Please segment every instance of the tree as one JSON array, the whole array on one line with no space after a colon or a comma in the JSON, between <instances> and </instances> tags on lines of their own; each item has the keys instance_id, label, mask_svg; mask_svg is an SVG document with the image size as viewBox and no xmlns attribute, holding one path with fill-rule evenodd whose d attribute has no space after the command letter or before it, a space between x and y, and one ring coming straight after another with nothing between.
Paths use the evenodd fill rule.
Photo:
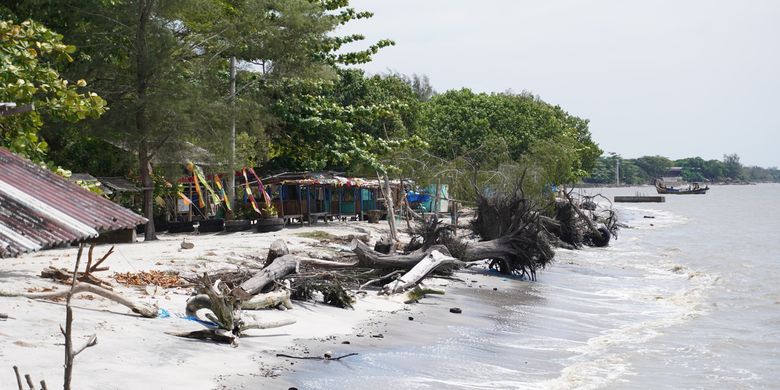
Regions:
<instances>
[{"instance_id":1,"label":"tree","mask_svg":"<svg viewBox=\"0 0 780 390\"><path fill-rule=\"evenodd\" d=\"M644 173L644 181L648 183L652 182L657 178L663 177L672 165L672 161L665 157L656 155L657 156L644 156L636 159L635 162L636 166Z\"/></svg>"},{"instance_id":2,"label":"tree","mask_svg":"<svg viewBox=\"0 0 780 390\"><path fill-rule=\"evenodd\" d=\"M8 8L18 16L34 14L42 18L85 49L68 70L73 73L84 71L94 87L108 100L111 110L92 128L101 130L102 137L135 153L140 181L144 189L144 213L150 221L146 228L145 239L154 239L151 162L155 156L178 156L187 141L210 146L229 143L229 129L226 125L234 112L248 116L236 118L238 124L252 126L241 130L248 135L267 126L257 115L269 111L251 109L258 103L238 99L234 109L226 89L231 77L225 58L234 56L262 67L261 78L244 71L246 85L238 85L240 90L289 76L318 79L336 64L366 62L374 52L393 42L381 41L361 51L343 53L337 52L344 44L362 39L359 35L340 37L327 34L335 27L350 20L371 16L346 8L348 0L311 1L307 0L194 0L170 1L148 0L29 0L8 2ZM219 156L225 156L227 148L214 147ZM188 156L180 156L181 163Z\"/></svg>"},{"instance_id":3,"label":"tree","mask_svg":"<svg viewBox=\"0 0 780 390\"><path fill-rule=\"evenodd\" d=\"M740 162L740 157L735 153L731 154L724 155L723 160L723 172L726 177L733 180L743 180L742 164Z\"/></svg>"},{"instance_id":4,"label":"tree","mask_svg":"<svg viewBox=\"0 0 780 390\"><path fill-rule=\"evenodd\" d=\"M0 115L0 144L15 152L40 162L44 161L48 147L46 141L40 137L40 132L45 120L76 122L88 118L96 118L105 111L105 101L94 93L84 91L86 83L82 78L74 82L62 77L57 69L57 65L72 61L71 54L75 52L76 47L62 43L62 36L31 20L17 24L10 21L0 21L0 102L15 102L18 106L31 105L35 107L32 111L15 115Z\"/></svg>"},{"instance_id":5,"label":"tree","mask_svg":"<svg viewBox=\"0 0 780 390\"><path fill-rule=\"evenodd\" d=\"M361 71L349 70L340 70L338 81L320 81L293 80L277 85L276 100L272 110L280 121L272 136L273 157L270 166L285 166L291 169L307 169L312 170L328 168L357 170L362 167L383 171L389 168L381 160L382 156L393 149L422 144L416 135L415 106L417 102L410 87L398 79L375 76L365 79Z\"/></svg>"},{"instance_id":6,"label":"tree","mask_svg":"<svg viewBox=\"0 0 780 390\"><path fill-rule=\"evenodd\" d=\"M597 145L591 141L588 126L588 121L572 116L557 106L553 106L530 94L477 94L467 89L449 91L435 96L424 105L421 122L421 132L430 144L432 153L440 158L451 159L467 154L471 150L475 150L495 139L501 139L505 143L511 159L517 161L530 149L535 142L552 139L560 140L565 139L574 141L576 157L572 162L574 171L580 170L587 171L592 169L601 152Z\"/></svg>"}]
</instances>

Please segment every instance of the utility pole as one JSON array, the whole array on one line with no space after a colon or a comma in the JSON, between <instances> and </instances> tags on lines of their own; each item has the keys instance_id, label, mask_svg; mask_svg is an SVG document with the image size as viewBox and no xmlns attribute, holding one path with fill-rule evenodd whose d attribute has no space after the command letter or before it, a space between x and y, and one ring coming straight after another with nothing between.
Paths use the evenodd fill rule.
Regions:
<instances>
[{"instance_id":1,"label":"utility pole","mask_svg":"<svg viewBox=\"0 0 780 390\"><path fill-rule=\"evenodd\" d=\"M230 97L231 127L230 150L230 156L228 174L228 199L230 203L230 208L233 209L235 197L235 167L236 135L236 115L235 110L236 88L236 60L235 56L230 56Z\"/></svg>"},{"instance_id":2,"label":"utility pole","mask_svg":"<svg viewBox=\"0 0 780 390\"><path fill-rule=\"evenodd\" d=\"M616 186L618 186L620 185L619 174L620 164L620 160L618 159L616 159L616 171L615 175L616 179Z\"/></svg>"}]
</instances>

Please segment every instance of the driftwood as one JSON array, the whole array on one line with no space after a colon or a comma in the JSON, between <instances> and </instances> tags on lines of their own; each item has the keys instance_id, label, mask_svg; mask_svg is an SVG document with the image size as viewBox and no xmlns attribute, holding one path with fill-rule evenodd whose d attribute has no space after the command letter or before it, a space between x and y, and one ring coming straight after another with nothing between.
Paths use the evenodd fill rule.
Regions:
<instances>
[{"instance_id":1,"label":"driftwood","mask_svg":"<svg viewBox=\"0 0 780 390\"><path fill-rule=\"evenodd\" d=\"M274 259L269 265L258 272L251 278L240 285L235 294L242 299L248 299L249 297L261 292L267 287L272 286L274 281L281 279L290 274L298 272L300 260L295 256L287 254Z\"/></svg>"},{"instance_id":2,"label":"driftwood","mask_svg":"<svg viewBox=\"0 0 780 390\"><path fill-rule=\"evenodd\" d=\"M457 259L442 253L436 250L432 250L427 256L420 261L410 270L398 279L383 286L380 294L388 294L399 293L417 285L427 276L437 268L444 265L460 265L463 263Z\"/></svg>"},{"instance_id":3,"label":"driftwood","mask_svg":"<svg viewBox=\"0 0 780 390\"><path fill-rule=\"evenodd\" d=\"M159 309L155 306L151 306L134 302L118 294L100 287L84 283L76 283L72 291L73 295L80 293L90 293L101 296L130 308L133 312L148 318L153 318L157 316ZM20 293L4 292L0 291L0 296L11 297L24 297L30 299L55 299L65 297L72 293L70 290L65 291L46 293Z\"/></svg>"},{"instance_id":4,"label":"driftwood","mask_svg":"<svg viewBox=\"0 0 780 390\"><path fill-rule=\"evenodd\" d=\"M272 263L276 258L286 255L291 254L284 240L278 239L273 241L271 245L265 262L263 267L266 267Z\"/></svg>"},{"instance_id":5,"label":"driftwood","mask_svg":"<svg viewBox=\"0 0 780 390\"><path fill-rule=\"evenodd\" d=\"M243 316L240 307L239 299L222 283L218 280L212 283L208 275L204 273L199 279L199 289L201 293L189 299L187 303L186 311L188 315L195 315L198 309L206 308L210 311L205 314L206 318L215 324L210 329L181 333L167 333L178 337L200 339L209 339L217 342L230 344L235 347L238 339L244 331L251 329L263 329L284 326L296 322L291 320L286 320L274 322L262 322L249 315Z\"/></svg>"},{"instance_id":6,"label":"driftwood","mask_svg":"<svg viewBox=\"0 0 780 390\"><path fill-rule=\"evenodd\" d=\"M247 300L241 302L241 309L254 310L277 307L280 305L287 309L292 309L292 305L290 299L291 294L290 290L284 289L280 290L274 291L268 293L258 294Z\"/></svg>"},{"instance_id":7,"label":"driftwood","mask_svg":"<svg viewBox=\"0 0 780 390\"><path fill-rule=\"evenodd\" d=\"M358 266L364 268L399 269L411 269L423 259L430 255L431 252L436 251L449 256L450 254L447 248L441 245L436 245L432 246L426 250L422 249L405 254L386 255L375 251L366 244L358 240L353 240L349 248L359 257Z\"/></svg>"}]
</instances>

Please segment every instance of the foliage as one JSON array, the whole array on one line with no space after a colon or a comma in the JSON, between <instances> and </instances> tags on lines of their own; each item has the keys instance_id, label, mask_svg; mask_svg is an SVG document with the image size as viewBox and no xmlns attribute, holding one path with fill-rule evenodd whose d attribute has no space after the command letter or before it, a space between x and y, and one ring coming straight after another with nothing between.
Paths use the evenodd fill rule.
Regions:
<instances>
[{"instance_id":1,"label":"foliage","mask_svg":"<svg viewBox=\"0 0 780 390\"><path fill-rule=\"evenodd\" d=\"M576 155L574 171L591 169L601 152L596 144L592 142L588 128L588 121L568 114L559 107L551 105L527 93L519 94L477 94L467 89L461 89L434 96L424 107L421 127L434 155L444 159L453 159L467 154L485 144L505 144L510 158L516 162L528 152L535 142L546 139L571 140ZM489 159L491 151L483 155Z\"/></svg>"},{"instance_id":2,"label":"foliage","mask_svg":"<svg viewBox=\"0 0 780 390\"><path fill-rule=\"evenodd\" d=\"M361 165L382 171L392 168L382 163L380 158L395 149L424 144L415 134L415 123L413 107L416 102L410 87L399 80L380 77L363 78L360 71L340 71L338 81L310 81L291 79L275 86L278 99L272 110L281 121L272 136L274 165L283 165L290 169L316 170L333 167L344 169L353 169Z\"/></svg>"},{"instance_id":3,"label":"foliage","mask_svg":"<svg viewBox=\"0 0 780 390\"><path fill-rule=\"evenodd\" d=\"M62 43L62 36L34 21L27 20L18 24L8 21L0 21L0 102L13 102L19 106L34 104L34 110L21 114L0 117L0 145L7 147L14 152L24 155L36 161L43 161L48 148L47 142L38 135L45 119L75 122L88 118L96 118L105 111L105 101L94 93L83 91L86 83L82 78L73 83L61 76L57 69L57 65L73 61L71 54L75 53L76 47Z\"/></svg>"}]
</instances>

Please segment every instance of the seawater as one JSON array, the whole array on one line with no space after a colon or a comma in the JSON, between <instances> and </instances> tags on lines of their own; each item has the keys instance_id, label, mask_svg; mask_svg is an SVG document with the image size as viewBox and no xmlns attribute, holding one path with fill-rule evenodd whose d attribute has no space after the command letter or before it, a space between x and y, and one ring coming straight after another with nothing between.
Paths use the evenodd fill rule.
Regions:
<instances>
[{"instance_id":1,"label":"seawater","mask_svg":"<svg viewBox=\"0 0 780 390\"><path fill-rule=\"evenodd\" d=\"M768 184L751 186L713 186L707 195L667 195L665 204L614 204L622 222L629 225L608 248L589 248L575 251L559 250L551 267L538 273L537 282L512 281L514 298L497 302L486 324L449 326L447 334L426 344L363 353L345 369L332 368L303 373L295 378L299 388L446 389L760 389L780 388L780 231L780 185ZM654 194L653 187L589 189L583 191L613 199L614 195ZM483 305L495 304L483 299Z\"/></svg>"}]
</instances>

